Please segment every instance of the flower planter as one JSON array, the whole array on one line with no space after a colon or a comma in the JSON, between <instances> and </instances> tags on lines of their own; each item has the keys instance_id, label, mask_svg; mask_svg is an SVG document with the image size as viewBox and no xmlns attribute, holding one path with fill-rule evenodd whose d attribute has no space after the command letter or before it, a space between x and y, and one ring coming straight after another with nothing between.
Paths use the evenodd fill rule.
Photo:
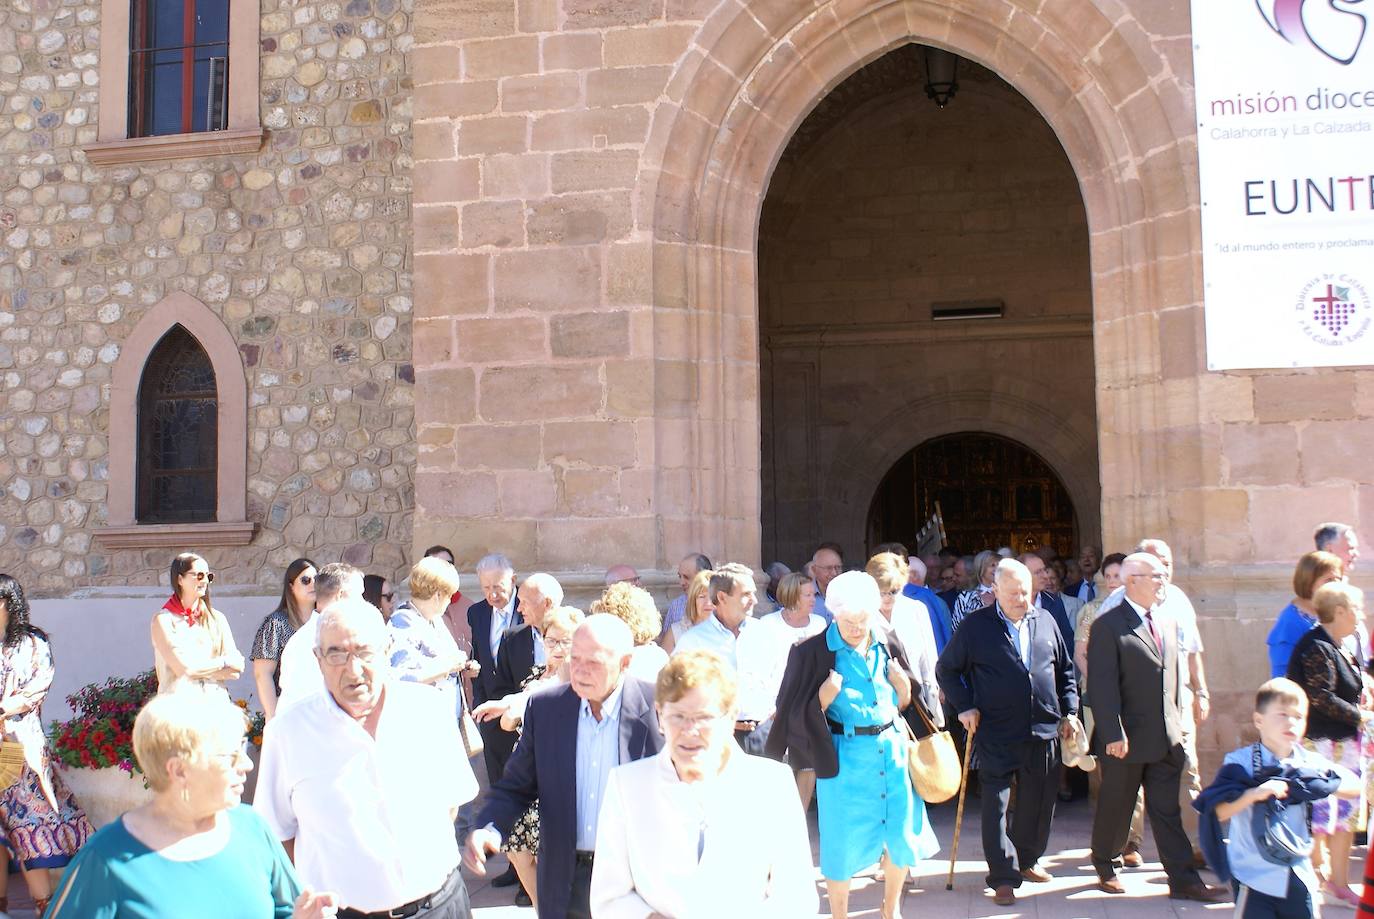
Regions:
<instances>
[{"instance_id":1,"label":"flower planter","mask_svg":"<svg viewBox=\"0 0 1374 919\"><path fill-rule=\"evenodd\" d=\"M115 766L96 769L59 766L61 775L96 830L113 821L124 813L150 800L154 794L145 786L143 774L136 772L127 772Z\"/></svg>"}]
</instances>

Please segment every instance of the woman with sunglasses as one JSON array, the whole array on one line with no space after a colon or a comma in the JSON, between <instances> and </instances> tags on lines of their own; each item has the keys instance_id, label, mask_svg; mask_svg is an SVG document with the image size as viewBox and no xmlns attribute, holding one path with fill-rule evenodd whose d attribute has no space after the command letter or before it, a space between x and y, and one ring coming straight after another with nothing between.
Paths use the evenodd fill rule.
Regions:
<instances>
[{"instance_id":1,"label":"woman with sunglasses","mask_svg":"<svg viewBox=\"0 0 1374 919\"><path fill-rule=\"evenodd\" d=\"M210 586L214 579L206 561L195 553L182 553L171 561L169 576L173 594L153 618L151 628L155 668L161 693L183 683L192 682L223 688L224 683L241 675L245 664L242 654L237 650L226 618L210 604Z\"/></svg>"},{"instance_id":2,"label":"woman with sunglasses","mask_svg":"<svg viewBox=\"0 0 1374 919\"><path fill-rule=\"evenodd\" d=\"M267 720L274 717L280 693L281 654L287 642L315 610L317 566L308 558L298 558L289 564L284 574L282 596L277 608L264 619L257 632L250 653L253 664L253 675L258 697Z\"/></svg>"},{"instance_id":3,"label":"woman with sunglasses","mask_svg":"<svg viewBox=\"0 0 1374 919\"><path fill-rule=\"evenodd\" d=\"M363 599L378 609L382 614L384 621L389 622L396 607L395 599L396 595L395 591L388 579L381 575L369 574L364 576L364 582Z\"/></svg>"}]
</instances>

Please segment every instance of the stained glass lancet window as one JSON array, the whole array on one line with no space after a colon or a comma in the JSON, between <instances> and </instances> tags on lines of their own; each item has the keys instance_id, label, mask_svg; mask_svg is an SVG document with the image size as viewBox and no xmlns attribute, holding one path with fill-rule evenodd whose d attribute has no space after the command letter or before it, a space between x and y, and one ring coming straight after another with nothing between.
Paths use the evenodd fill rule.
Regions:
<instances>
[{"instance_id":1,"label":"stained glass lancet window","mask_svg":"<svg viewBox=\"0 0 1374 919\"><path fill-rule=\"evenodd\" d=\"M154 349L145 366L139 389L138 409L137 518L140 523L181 523L214 521L216 516L218 408L215 376L208 354L195 338L179 324L167 332Z\"/></svg>"}]
</instances>

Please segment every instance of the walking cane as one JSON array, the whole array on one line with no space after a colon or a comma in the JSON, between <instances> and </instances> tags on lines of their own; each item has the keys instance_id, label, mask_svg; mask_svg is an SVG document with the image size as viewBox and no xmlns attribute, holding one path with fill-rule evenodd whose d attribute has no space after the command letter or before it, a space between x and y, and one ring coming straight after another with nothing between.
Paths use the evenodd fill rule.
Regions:
<instances>
[{"instance_id":1,"label":"walking cane","mask_svg":"<svg viewBox=\"0 0 1374 919\"><path fill-rule=\"evenodd\" d=\"M953 883L967 786L969 766L971 758L971 747L974 730L969 730L966 736L965 755L963 760L961 780L956 815L956 821L951 852L949 872L946 885L946 891L953 890Z\"/></svg>"}]
</instances>

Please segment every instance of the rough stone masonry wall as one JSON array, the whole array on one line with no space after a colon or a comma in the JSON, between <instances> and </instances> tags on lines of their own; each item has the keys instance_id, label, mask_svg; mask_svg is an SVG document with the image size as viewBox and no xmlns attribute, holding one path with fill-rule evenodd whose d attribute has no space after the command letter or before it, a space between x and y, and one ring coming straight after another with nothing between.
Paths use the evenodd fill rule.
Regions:
<instances>
[{"instance_id":1,"label":"rough stone masonry wall","mask_svg":"<svg viewBox=\"0 0 1374 919\"><path fill-rule=\"evenodd\" d=\"M8 0L0 5L0 569L17 575L30 590L55 594L83 586L152 584L165 576L168 550L103 551L93 537L104 521L107 490L107 434L112 423L109 407L111 372L122 343L146 310L172 291L186 291L218 314L238 341L249 383L248 518L260 524L251 546L206 551L223 584L278 584L282 566L304 553L322 563L342 557L380 573L397 573L408 555L413 494L413 370L410 363L410 0L261 1L261 114L268 138L258 154L96 168L87 163L80 146L96 139L100 10L99 0Z\"/></svg>"}]
</instances>

